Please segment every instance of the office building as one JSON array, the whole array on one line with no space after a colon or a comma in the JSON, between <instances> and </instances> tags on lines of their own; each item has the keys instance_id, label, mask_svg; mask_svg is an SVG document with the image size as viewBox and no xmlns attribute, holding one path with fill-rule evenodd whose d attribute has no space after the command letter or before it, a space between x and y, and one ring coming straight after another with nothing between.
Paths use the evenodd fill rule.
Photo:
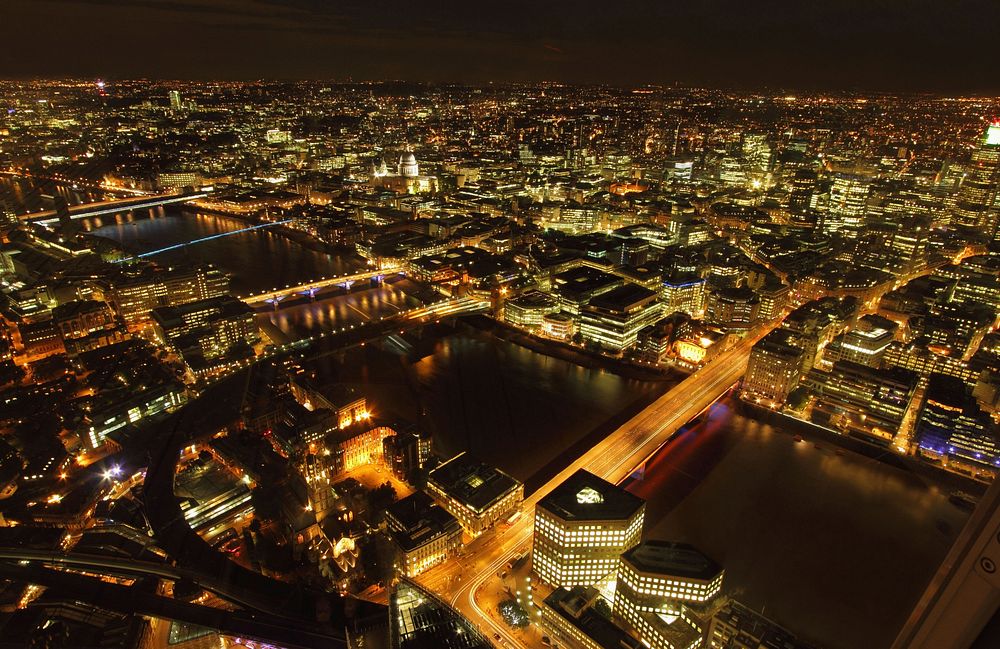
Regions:
<instances>
[{"instance_id":1,"label":"office building","mask_svg":"<svg viewBox=\"0 0 1000 649\"><path fill-rule=\"evenodd\" d=\"M656 292L634 284L627 284L590 299L580 312L580 334L585 342L615 353L620 353L635 346L639 330L658 321L662 312L662 306L658 301Z\"/></svg>"},{"instance_id":2,"label":"office building","mask_svg":"<svg viewBox=\"0 0 1000 649\"><path fill-rule=\"evenodd\" d=\"M532 290L504 301L503 314L504 321L512 325L532 330L539 329L544 315L559 311L559 303L557 299L550 295L536 290Z\"/></svg>"},{"instance_id":3,"label":"office building","mask_svg":"<svg viewBox=\"0 0 1000 649\"><path fill-rule=\"evenodd\" d=\"M170 380L158 384L138 386L125 397L117 394L104 398L98 397L82 423L83 439L91 450L101 448L107 439L123 432L130 426L136 425L144 420L169 411L183 404L187 398L185 386L178 381Z\"/></svg>"},{"instance_id":4,"label":"office building","mask_svg":"<svg viewBox=\"0 0 1000 649\"><path fill-rule=\"evenodd\" d=\"M545 582L555 587L596 584L616 570L620 554L635 546L640 539L644 518L645 502L625 490L581 469L575 473L542 499L536 506L532 558L532 570Z\"/></svg>"},{"instance_id":5,"label":"office building","mask_svg":"<svg viewBox=\"0 0 1000 649\"><path fill-rule=\"evenodd\" d=\"M694 649L701 646L702 637L707 627L709 607L720 594L724 569L689 544L652 540L647 540L622 554L618 568L613 608L614 619L638 636L644 645L653 649Z\"/></svg>"},{"instance_id":6,"label":"office building","mask_svg":"<svg viewBox=\"0 0 1000 649\"><path fill-rule=\"evenodd\" d=\"M728 332L739 333L746 332L758 321L759 298L753 290L747 287L728 287L711 291L708 297L705 318L706 323L721 328Z\"/></svg>"},{"instance_id":7,"label":"office building","mask_svg":"<svg viewBox=\"0 0 1000 649\"><path fill-rule=\"evenodd\" d=\"M816 397L813 413L813 418L845 430L854 430L882 438L890 438L896 434L910 405L919 377L913 372L900 368L876 369L850 361L836 361L830 371L815 368L806 375L804 382Z\"/></svg>"},{"instance_id":8,"label":"office building","mask_svg":"<svg viewBox=\"0 0 1000 649\"><path fill-rule=\"evenodd\" d=\"M428 475L427 490L447 511L457 518L467 532L474 537L493 527L496 523L504 521L520 509L524 494L524 485L502 471L478 461L463 452L435 468Z\"/></svg>"},{"instance_id":9,"label":"office building","mask_svg":"<svg viewBox=\"0 0 1000 649\"><path fill-rule=\"evenodd\" d=\"M444 561L461 547L462 528L458 521L423 492L418 491L392 504L386 511L386 525L396 550L395 565L397 574L407 577L414 577L430 567Z\"/></svg>"},{"instance_id":10,"label":"office building","mask_svg":"<svg viewBox=\"0 0 1000 649\"><path fill-rule=\"evenodd\" d=\"M623 285L623 281L620 277L586 266L580 266L552 276L552 289L560 304L561 310L570 314L578 321L580 316L581 309L593 298L608 292Z\"/></svg>"},{"instance_id":11,"label":"office building","mask_svg":"<svg viewBox=\"0 0 1000 649\"><path fill-rule=\"evenodd\" d=\"M196 373L217 364L212 361L225 361L231 358L244 358L253 354L252 348L260 339L254 311L246 304L230 296L224 296L175 306L159 307L152 311L153 328L156 335L163 344L169 344L180 353L191 370Z\"/></svg>"},{"instance_id":12,"label":"office building","mask_svg":"<svg viewBox=\"0 0 1000 649\"><path fill-rule=\"evenodd\" d=\"M830 188L828 207L820 215L819 227L824 234L832 234L842 230L857 232L865 222L867 211L867 203L870 191L871 182L869 178L857 174L843 173L836 173Z\"/></svg>"},{"instance_id":13,"label":"office building","mask_svg":"<svg viewBox=\"0 0 1000 649\"><path fill-rule=\"evenodd\" d=\"M757 291L759 302L758 312L756 317L759 322L770 322L781 316L788 305L791 291L789 286L776 280L766 281Z\"/></svg>"},{"instance_id":14,"label":"office building","mask_svg":"<svg viewBox=\"0 0 1000 649\"><path fill-rule=\"evenodd\" d=\"M81 353L123 341L128 335L123 325L106 303L93 300L75 300L58 305L52 311L52 320L62 339L64 348L69 356L75 356Z\"/></svg>"},{"instance_id":15,"label":"office building","mask_svg":"<svg viewBox=\"0 0 1000 649\"><path fill-rule=\"evenodd\" d=\"M851 361L874 368L880 367L886 350L894 338L895 332L898 327L894 322L876 315L866 315L859 319L857 325L851 330L842 336L839 342L840 359Z\"/></svg>"},{"instance_id":16,"label":"office building","mask_svg":"<svg viewBox=\"0 0 1000 649\"><path fill-rule=\"evenodd\" d=\"M797 386L803 370L803 359L805 352L797 342L793 333L783 329L776 329L768 334L752 348L742 386L741 397L749 401L763 402L772 407L783 405L790 391Z\"/></svg>"},{"instance_id":17,"label":"office building","mask_svg":"<svg viewBox=\"0 0 1000 649\"><path fill-rule=\"evenodd\" d=\"M673 274L664 279L660 291L660 299L664 306L664 313L669 314L677 312L685 313L693 317L698 317L704 313L706 292L706 280L693 274Z\"/></svg>"},{"instance_id":18,"label":"office building","mask_svg":"<svg viewBox=\"0 0 1000 649\"><path fill-rule=\"evenodd\" d=\"M930 375L925 392L925 399L917 420L916 435L920 450L924 455L971 465L975 471L976 466L994 471L1000 466L1000 433L996 424L987 413L980 409L976 400L969 393L968 387L961 379L934 373Z\"/></svg>"},{"instance_id":19,"label":"office building","mask_svg":"<svg viewBox=\"0 0 1000 649\"><path fill-rule=\"evenodd\" d=\"M710 619L704 645L706 649L816 649L807 643L769 619L734 600L729 600Z\"/></svg>"},{"instance_id":20,"label":"office building","mask_svg":"<svg viewBox=\"0 0 1000 649\"><path fill-rule=\"evenodd\" d=\"M955 204L952 220L952 224L975 229L992 237L997 226L997 199L1000 164L1000 122L994 121L987 129L979 146L973 152L964 177L961 182Z\"/></svg>"},{"instance_id":21,"label":"office building","mask_svg":"<svg viewBox=\"0 0 1000 649\"><path fill-rule=\"evenodd\" d=\"M229 289L229 278L211 266L193 267L145 267L137 272L123 271L122 275L112 281L108 297L116 312L130 325L145 321L155 307L172 306L228 295Z\"/></svg>"},{"instance_id":22,"label":"office building","mask_svg":"<svg viewBox=\"0 0 1000 649\"><path fill-rule=\"evenodd\" d=\"M567 639L575 645L588 649L643 649L644 645L637 639L596 610L595 606L600 598L600 593L596 588L585 586L575 586L555 589L542 603L541 616L543 625L554 633L556 637Z\"/></svg>"}]
</instances>

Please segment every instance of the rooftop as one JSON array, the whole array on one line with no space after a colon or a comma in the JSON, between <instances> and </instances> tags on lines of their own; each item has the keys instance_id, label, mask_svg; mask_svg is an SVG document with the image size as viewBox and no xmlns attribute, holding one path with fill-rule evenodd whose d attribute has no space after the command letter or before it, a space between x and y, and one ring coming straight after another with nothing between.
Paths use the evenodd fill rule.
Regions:
<instances>
[{"instance_id":1,"label":"rooftop","mask_svg":"<svg viewBox=\"0 0 1000 649\"><path fill-rule=\"evenodd\" d=\"M610 520L620 520L629 519L644 507L645 501L622 488L606 481L584 470L580 469L541 500L539 506L567 521Z\"/></svg>"},{"instance_id":2,"label":"rooftop","mask_svg":"<svg viewBox=\"0 0 1000 649\"><path fill-rule=\"evenodd\" d=\"M520 484L517 480L498 469L481 462L463 452L434 469L428 476L429 481L434 483L443 491L456 500L476 511L481 512L508 493L518 488Z\"/></svg>"},{"instance_id":3,"label":"rooftop","mask_svg":"<svg viewBox=\"0 0 1000 649\"><path fill-rule=\"evenodd\" d=\"M706 581L711 581L722 572L723 568L689 544L676 542L656 540L646 540L623 554L622 559L628 562L636 569L643 572Z\"/></svg>"}]
</instances>

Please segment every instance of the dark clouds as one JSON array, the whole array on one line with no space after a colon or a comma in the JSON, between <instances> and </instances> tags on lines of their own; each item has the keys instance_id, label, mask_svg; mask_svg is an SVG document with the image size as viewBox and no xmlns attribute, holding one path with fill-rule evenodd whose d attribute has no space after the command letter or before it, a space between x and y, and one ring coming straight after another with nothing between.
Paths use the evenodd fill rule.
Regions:
<instances>
[{"instance_id":1,"label":"dark clouds","mask_svg":"<svg viewBox=\"0 0 1000 649\"><path fill-rule=\"evenodd\" d=\"M1000 3L995 0L623 0L496 0L492 2L421 0L0 0L0 75L8 77L62 75L187 78L331 78L481 81L546 80L623 83L674 82L728 86L773 86L795 88L859 88L987 92L1000 90L996 67L996 27L1000 22Z\"/></svg>"}]
</instances>

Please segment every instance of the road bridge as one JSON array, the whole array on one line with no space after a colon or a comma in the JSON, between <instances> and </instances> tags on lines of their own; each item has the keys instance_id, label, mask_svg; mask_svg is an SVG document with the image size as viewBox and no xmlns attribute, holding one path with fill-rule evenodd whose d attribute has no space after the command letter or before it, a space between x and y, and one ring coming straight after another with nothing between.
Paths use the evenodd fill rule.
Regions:
<instances>
[{"instance_id":1,"label":"road bridge","mask_svg":"<svg viewBox=\"0 0 1000 649\"><path fill-rule=\"evenodd\" d=\"M306 295L313 296L321 289L337 286L350 290L351 286L360 281L366 281L376 280L380 282L389 277L396 275L403 275L404 271L395 266L388 266L377 269L371 268L337 276L324 277L294 285L290 284L283 287L276 287L270 290L243 296L238 298L251 305L276 304L283 300L296 295Z\"/></svg>"},{"instance_id":2,"label":"road bridge","mask_svg":"<svg viewBox=\"0 0 1000 649\"><path fill-rule=\"evenodd\" d=\"M165 205L183 203L202 198L207 194L201 192L181 195L175 194L167 194L148 196L132 197L68 206L68 214L71 219L76 220L97 216L122 213L137 210L148 209ZM39 224L45 226L50 226L58 223L60 219L59 213L56 209L19 215L22 221Z\"/></svg>"}]
</instances>

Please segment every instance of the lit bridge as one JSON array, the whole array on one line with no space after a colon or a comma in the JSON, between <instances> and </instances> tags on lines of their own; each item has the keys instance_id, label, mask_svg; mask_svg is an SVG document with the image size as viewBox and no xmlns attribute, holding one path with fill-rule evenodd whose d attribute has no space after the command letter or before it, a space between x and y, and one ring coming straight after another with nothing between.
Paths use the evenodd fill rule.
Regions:
<instances>
[{"instance_id":1,"label":"lit bridge","mask_svg":"<svg viewBox=\"0 0 1000 649\"><path fill-rule=\"evenodd\" d=\"M135 210L147 209L165 205L189 202L203 197L207 194L201 192L182 195L174 194L166 194L151 196L133 197L68 206L69 217L75 220L97 216L122 213ZM48 226L58 223L60 219L57 209L20 215L19 218L27 222Z\"/></svg>"},{"instance_id":2,"label":"lit bridge","mask_svg":"<svg viewBox=\"0 0 1000 649\"><path fill-rule=\"evenodd\" d=\"M368 269L354 273L340 276L326 277L296 285L288 285L259 293L239 297L245 302L251 305L258 305L266 303L276 305L283 300L296 295L315 296L321 289L336 286L350 290L351 286L359 281L372 280L380 281L389 276L404 273L397 266L388 266L380 269Z\"/></svg>"},{"instance_id":3,"label":"lit bridge","mask_svg":"<svg viewBox=\"0 0 1000 649\"><path fill-rule=\"evenodd\" d=\"M287 219L282 221L270 222L256 225L212 235L180 243L167 246L122 259L118 263L126 262L136 259L143 259L170 251L183 248L200 243L261 229L290 223L293 219Z\"/></svg>"}]
</instances>

